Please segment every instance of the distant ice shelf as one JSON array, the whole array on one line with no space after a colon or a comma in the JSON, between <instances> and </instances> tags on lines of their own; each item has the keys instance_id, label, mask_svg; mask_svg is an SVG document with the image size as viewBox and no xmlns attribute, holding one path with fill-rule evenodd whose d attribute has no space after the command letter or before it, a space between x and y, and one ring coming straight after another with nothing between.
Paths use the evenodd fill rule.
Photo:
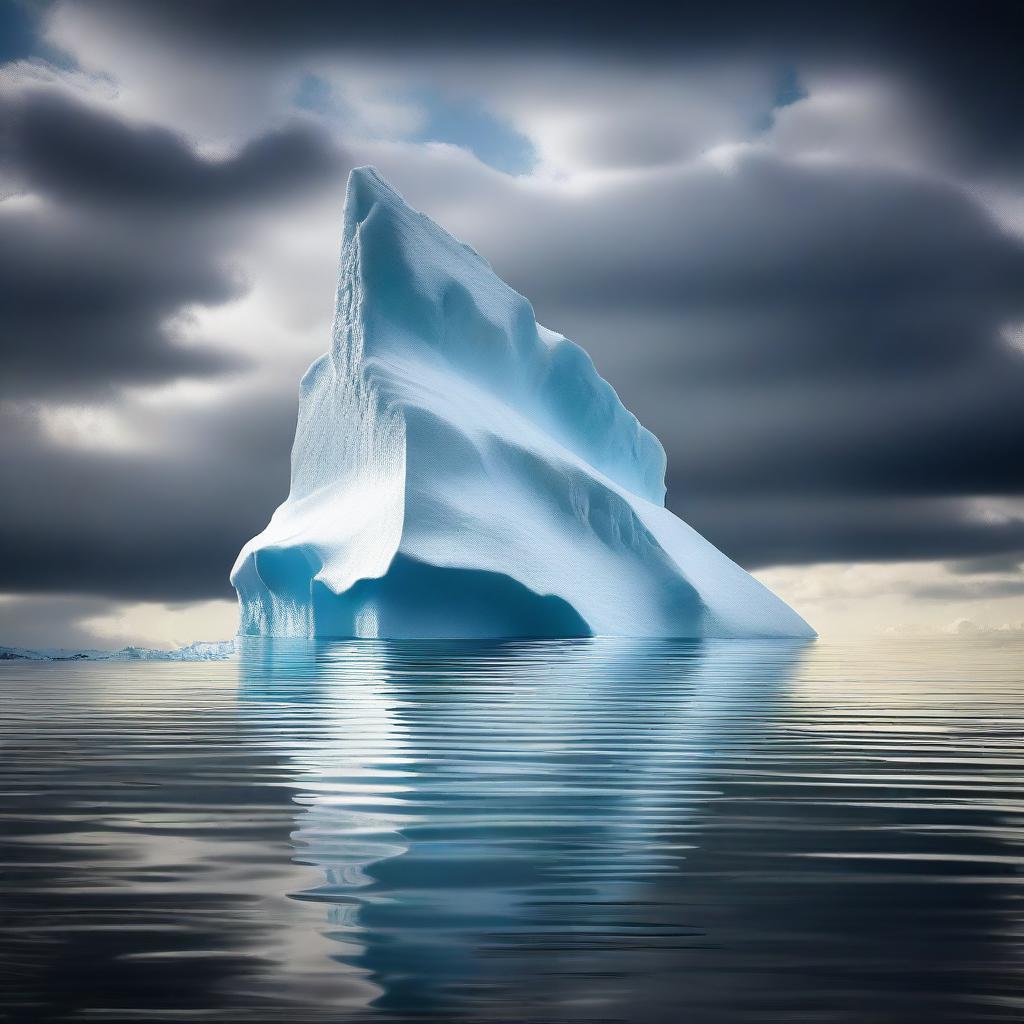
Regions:
<instances>
[{"instance_id":1,"label":"distant ice shelf","mask_svg":"<svg viewBox=\"0 0 1024 1024\"><path fill-rule=\"evenodd\" d=\"M152 649L130 646L118 650L53 648L41 650L0 646L0 660L67 661L87 660L92 661L202 661L225 660L234 656L236 652L236 640L210 642L194 642L183 647L171 650Z\"/></svg>"},{"instance_id":2,"label":"distant ice shelf","mask_svg":"<svg viewBox=\"0 0 1024 1024\"><path fill-rule=\"evenodd\" d=\"M794 611L664 507L664 448L624 406L581 348L537 323L530 303L499 279L485 259L413 208L372 168L358 168L349 176L331 347L302 377L289 495L264 530L243 547L230 576L240 601L240 634L291 637L426 638L624 636L685 638L810 637L815 633Z\"/></svg>"}]
</instances>

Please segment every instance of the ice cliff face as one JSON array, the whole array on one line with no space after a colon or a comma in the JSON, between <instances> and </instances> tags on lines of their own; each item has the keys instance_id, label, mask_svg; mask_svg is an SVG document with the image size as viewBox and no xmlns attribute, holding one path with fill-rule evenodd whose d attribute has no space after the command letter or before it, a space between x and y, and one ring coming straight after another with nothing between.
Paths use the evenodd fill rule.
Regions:
<instances>
[{"instance_id":1,"label":"ice cliff face","mask_svg":"<svg viewBox=\"0 0 1024 1024\"><path fill-rule=\"evenodd\" d=\"M230 575L241 606L240 634L302 637L538 637L604 635L674 637L811 637L814 633L798 615L664 507L665 454L659 442L627 411L580 347L536 323L531 305L499 279L481 256L409 206L373 169L359 168L349 178L331 351L313 364L302 380L289 495L263 532L244 546Z\"/></svg>"}]
</instances>

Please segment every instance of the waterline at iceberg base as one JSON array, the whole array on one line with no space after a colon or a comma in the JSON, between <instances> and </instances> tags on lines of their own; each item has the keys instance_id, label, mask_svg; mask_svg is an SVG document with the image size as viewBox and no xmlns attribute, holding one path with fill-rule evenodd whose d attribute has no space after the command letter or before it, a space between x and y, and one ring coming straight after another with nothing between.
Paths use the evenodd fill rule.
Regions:
<instances>
[{"instance_id":1,"label":"waterline at iceberg base","mask_svg":"<svg viewBox=\"0 0 1024 1024\"><path fill-rule=\"evenodd\" d=\"M283 637L460 638L619 636L682 638L812 637L815 633L794 611L664 507L665 454L659 442L624 406L581 348L537 323L530 303L498 278L484 258L408 205L372 168L358 168L349 178L331 351L313 363L302 380L289 495L263 531L244 546L230 575L241 607L240 634Z\"/></svg>"}]
</instances>

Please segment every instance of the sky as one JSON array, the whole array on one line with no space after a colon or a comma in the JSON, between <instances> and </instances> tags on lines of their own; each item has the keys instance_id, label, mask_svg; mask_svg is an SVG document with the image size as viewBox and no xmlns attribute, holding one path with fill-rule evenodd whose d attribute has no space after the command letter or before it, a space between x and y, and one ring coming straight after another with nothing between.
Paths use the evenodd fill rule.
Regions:
<instances>
[{"instance_id":1,"label":"sky","mask_svg":"<svg viewBox=\"0 0 1024 1024\"><path fill-rule=\"evenodd\" d=\"M237 614L227 576L238 550L286 496L300 373L328 346L345 180L350 167L372 163L418 208L472 245L535 307L539 321L577 341L668 453L668 506L797 608L824 635L977 633L1024 629L1024 75L1014 3L686 4L332 4L251 0L5 2L0 14L0 644L67 647L170 646L233 635Z\"/></svg>"}]
</instances>

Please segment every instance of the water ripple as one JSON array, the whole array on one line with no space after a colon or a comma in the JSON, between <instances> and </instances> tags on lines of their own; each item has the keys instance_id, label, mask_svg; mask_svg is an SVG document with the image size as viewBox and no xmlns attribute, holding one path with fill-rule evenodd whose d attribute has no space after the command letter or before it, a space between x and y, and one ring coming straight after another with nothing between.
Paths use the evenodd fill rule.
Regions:
<instances>
[{"instance_id":1,"label":"water ripple","mask_svg":"<svg viewBox=\"0 0 1024 1024\"><path fill-rule=\"evenodd\" d=\"M15 663L0 665L0 859L5 891L0 968L7 1019L174 1021L761 1021L884 1022L1021 1020L1024 1009L1021 884L1024 879L1024 644L1012 641L706 644L593 640L495 644L357 642L313 645L251 640L232 663Z\"/></svg>"}]
</instances>

